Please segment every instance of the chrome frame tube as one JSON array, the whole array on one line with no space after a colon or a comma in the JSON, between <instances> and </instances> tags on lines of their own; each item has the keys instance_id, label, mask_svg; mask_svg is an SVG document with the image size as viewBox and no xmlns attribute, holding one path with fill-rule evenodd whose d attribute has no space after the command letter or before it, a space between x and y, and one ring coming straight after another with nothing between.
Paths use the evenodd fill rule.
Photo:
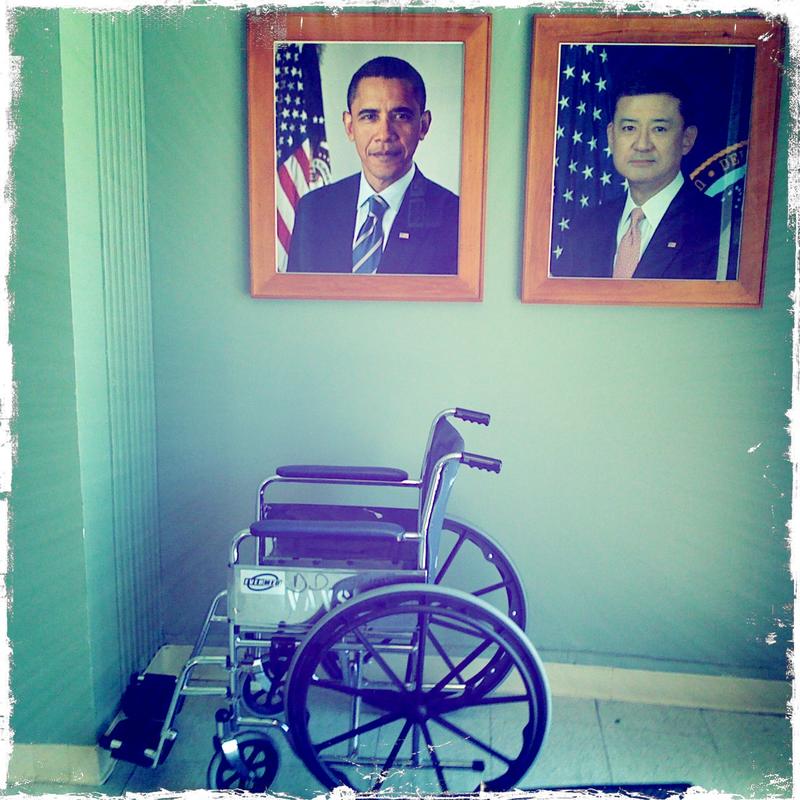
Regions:
<instances>
[{"instance_id":1,"label":"chrome frame tube","mask_svg":"<svg viewBox=\"0 0 800 800\"><path fill-rule=\"evenodd\" d=\"M228 623L227 615L223 616L217 613L218 608L222 600L227 598L227 590L222 590L216 595L211 604L208 611L199 635L191 652L190 659L199 655L205 646L206 641L211 623Z\"/></svg>"},{"instance_id":2,"label":"chrome frame tube","mask_svg":"<svg viewBox=\"0 0 800 800\"><path fill-rule=\"evenodd\" d=\"M453 452L440 457L434 465L430 490L427 495L421 517L420 532L420 543L418 559L418 569L427 571L427 546L429 530L436 498L440 488L444 469L450 461L461 461L462 453L458 452Z\"/></svg>"},{"instance_id":3,"label":"chrome frame tube","mask_svg":"<svg viewBox=\"0 0 800 800\"><path fill-rule=\"evenodd\" d=\"M351 678L354 678L354 684L353 688L357 689L361 688L361 656L362 652L360 648L351 652L348 661L348 668ZM356 695L351 699L351 723L352 729L356 729L360 723L362 701L360 696ZM358 754L359 740L358 734L352 738L348 748L348 755L353 757Z\"/></svg>"},{"instance_id":4,"label":"chrome frame tube","mask_svg":"<svg viewBox=\"0 0 800 800\"><path fill-rule=\"evenodd\" d=\"M176 714L177 705L181 696L194 696L199 695L228 697L228 689L224 685L212 686L190 686L191 672L198 666L209 665L217 665L227 669L227 656L202 656L198 655L188 659L180 672L159 736L159 744L156 750L150 755L151 750L146 753L153 761L152 767L157 766L165 742L175 738L176 733L170 730Z\"/></svg>"},{"instance_id":5,"label":"chrome frame tube","mask_svg":"<svg viewBox=\"0 0 800 800\"><path fill-rule=\"evenodd\" d=\"M235 535L231 542L229 554L229 567L239 563L239 548L240 544L251 536L250 529L243 529Z\"/></svg>"}]
</instances>

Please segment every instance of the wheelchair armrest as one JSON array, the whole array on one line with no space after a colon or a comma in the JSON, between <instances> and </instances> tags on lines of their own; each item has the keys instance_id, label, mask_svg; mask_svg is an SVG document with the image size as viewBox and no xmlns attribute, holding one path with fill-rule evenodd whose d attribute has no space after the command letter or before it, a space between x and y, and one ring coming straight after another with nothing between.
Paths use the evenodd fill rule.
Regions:
<instances>
[{"instance_id":1,"label":"wheelchair armrest","mask_svg":"<svg viewBox=\"0 0 800 800\"><path fill-rule=\"evenodd\" d=\"M408 479L408 473L401 469L382 467L359 466L319 465L285 465L277 468L276 473L279 477L290 478L323 479L353 481L362 481L380 483L398 483Z\"/></svg>"},{"instance_id":2,"label":"wheelchair armrest","mask_svg":"<svg viewBox=\"0 0 800 800\"><path fill-rule=\"evenodd\" d=\"M357 538L366 540L401 541L405 532L403 526L393 523L356 520L352 521L264 519L253 523L250 527L250 534L258 538L283 539L301 539L305 537L319 535Z\"/></svg>"}]
</instances>

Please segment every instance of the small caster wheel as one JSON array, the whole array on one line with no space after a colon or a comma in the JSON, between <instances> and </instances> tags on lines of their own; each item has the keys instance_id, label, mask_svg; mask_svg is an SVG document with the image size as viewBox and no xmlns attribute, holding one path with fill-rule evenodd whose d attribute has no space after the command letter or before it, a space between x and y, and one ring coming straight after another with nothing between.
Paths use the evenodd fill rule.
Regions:
<instances>
[{"instance_id":1,"label":"small caster wheel","mask_svg":"<svg viewBox=\"0 0 800 800\"><path fill-rule=\"evenodd\" d=\"M216 751L209 764L207 772L207 788L220 790L235 789L261 793L267 790L277 774L279 763L279 752L268 737L249 734L222 742L221 748Z\"/></svg>"},{"instance_id":2,"label":"small caster wheel","mask_svg":"<svg viewBox=\"0 0 800 800\"><path fill-rule=\"evenodd\" d=\"M266 691L255 676L251 674L246 676L243 682L241 697L247 709L257 716L270 717L280 713L283 709L283 695L284 685L283 681L277 681L273 678L269 678L271 687Z\"/></svg>"}]
</instances>

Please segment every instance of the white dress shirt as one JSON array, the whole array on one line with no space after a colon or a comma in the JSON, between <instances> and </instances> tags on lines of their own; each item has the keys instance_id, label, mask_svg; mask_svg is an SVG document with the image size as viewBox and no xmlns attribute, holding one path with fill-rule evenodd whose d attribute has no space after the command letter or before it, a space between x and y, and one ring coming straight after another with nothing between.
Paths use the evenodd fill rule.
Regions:
<instances>
[{"instance_id":1,"label":"white dress shirt","mask_svg":"<svg viewBox=\"0 0 800 800\"><path fill-rule=\"evenodd\" d=\"M673 180L669 184L648 200L641 207L644 217L640 224L641 245L640 256L644 252L658 225L665 214L670 204L677 194L684 183L683 174L679 171ZM618 250L621 239L629 229L631 212L636 205L629 192L618 226L616 241Z\"/></svg>"},{"instance_id":2,"label":"white dress shirt","mask_svg":"<svg viewBox=\"0 0 800 800\"><path fill-rule=\"evenodd\" d=\"M361 228L368 215L369 209L368 199L377 193L386 203L388 207L385 211L382 219L383 237L383 248L385 249L391 227L396 217L406 192L416 172L416 167L414 163L407 173L384 190L378 193L369 185L363 172L361 173L359 193L357 203L357 211L353 236L353 245Z\"/></svg>"}]
</instances>

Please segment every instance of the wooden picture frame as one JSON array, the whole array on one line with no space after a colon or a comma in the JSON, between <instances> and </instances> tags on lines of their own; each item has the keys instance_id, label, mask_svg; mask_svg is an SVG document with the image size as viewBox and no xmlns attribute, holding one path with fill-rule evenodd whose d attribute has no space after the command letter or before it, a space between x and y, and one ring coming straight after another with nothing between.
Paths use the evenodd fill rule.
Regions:
<instances>
[{"instance_id":1,"label":"wooden picture frame","mask_svg":"<svg viewBox=\"0 0 800 800\"><path fill-rule=\"evenodd\" d=\"M522 299L525 303L628 304L756 307L761 306L778 120L783 34L781 22L752 17L557 16L534 18L523 268ZM610 263L605 235L592 241L589 232L600 231L598 215L589 215L604 204L578 184L585 179L599 196L620 176L607 134L607 123L613 120L612 102L599 100L603 89L613 96L614 73L610 73L610 86L602 76L616 57L618 85L646 60L654 69L679 62L700 101L698 118L705 121L710 150L686 154L681 161L686 183L708 194L714 193L721 209L720 244L714 251L718 271L713 279L697 279L676 266L671 274L634 275L629 279L614 279L610 274L616 240L611 244ZM710 78L705 69L697 71L697 64L722 65L735 58L738 83L726 87ZM713 104L725 90L731 100L722 112L728 123L723 144L710 142L714 129ZM615 208L620 232L624 230L622 199L605 200L605 220ZM597 105L580 101L577 81L594 86ZM599 117L589 140L579 129L588 111ZM690 252L677 235L658 244ZM572 64L589 53L597 60L576 71ZM732 133L734 116L745 132L742 137ZM698 148L705 123L698 123L694 149ZM653 247L651 258L658 253L675 258L674 253ZM574 209L567 204L580 200L587 207ZM701 161L688 171L689 156ZM617 191L624 197L626 191L621 181ZM689 225L681 228L689 241Z\"/></svg>"},{"instance_id":2,"label":"wooden picture frame","mask_svg":"<svg viewBox=\"0 0 800 800\"><path fill-rule=\"evenodd\" d=\"M479 301L482 296L490 41L490 16L483 14L419 13L252 13L247 20L251 296L259 298L448 301ZM284 100L281 78L275 79L277 60L304 53L320 53L319 67L307 69L321 84L320 98L333 97L332 107L312 119L325 119L324 148L308 155L312 178L324 179L329 168L333 184L343 171L351 175L360 170L356 149L346 135L342 112L347 110L347 86L355 70L346 61L358 57L357 66L376 56L395 55L410 61L414 52L431 68L419 69L427 88L427 104L432 114L430 130L413 155L418 170L438 186L436 170L445 170L457 196L457 236L455 222L448 227L453 258L449 263L450 274L436 274L442 260L416 258L410 268L426 271L422 274L403 274L408 262L392 262L394 274L356 274L345 272L344 259L326 261L325 251L311 262L288 261L291 244L283 217L295 214L295 205L286 211L285 174L277 174L277 158L286 142L275 128L287 111L279 106ZM385 254L396 237L398 246L412 240L419 249L423 237L414 232L434 224L431 203L418 202L420 223L408 222L406 230L399 230L400 214L387 239ZM313 244L324 248L332 234L315 226ZM348 236L354 237L356 204L353 196L351 221ZM312 241L299 233L294 242L299 253L299 241ZM292 231L311 229L305 222ZM309 49L306 44L325 45Z\"/></svg>"}]
</instances>

